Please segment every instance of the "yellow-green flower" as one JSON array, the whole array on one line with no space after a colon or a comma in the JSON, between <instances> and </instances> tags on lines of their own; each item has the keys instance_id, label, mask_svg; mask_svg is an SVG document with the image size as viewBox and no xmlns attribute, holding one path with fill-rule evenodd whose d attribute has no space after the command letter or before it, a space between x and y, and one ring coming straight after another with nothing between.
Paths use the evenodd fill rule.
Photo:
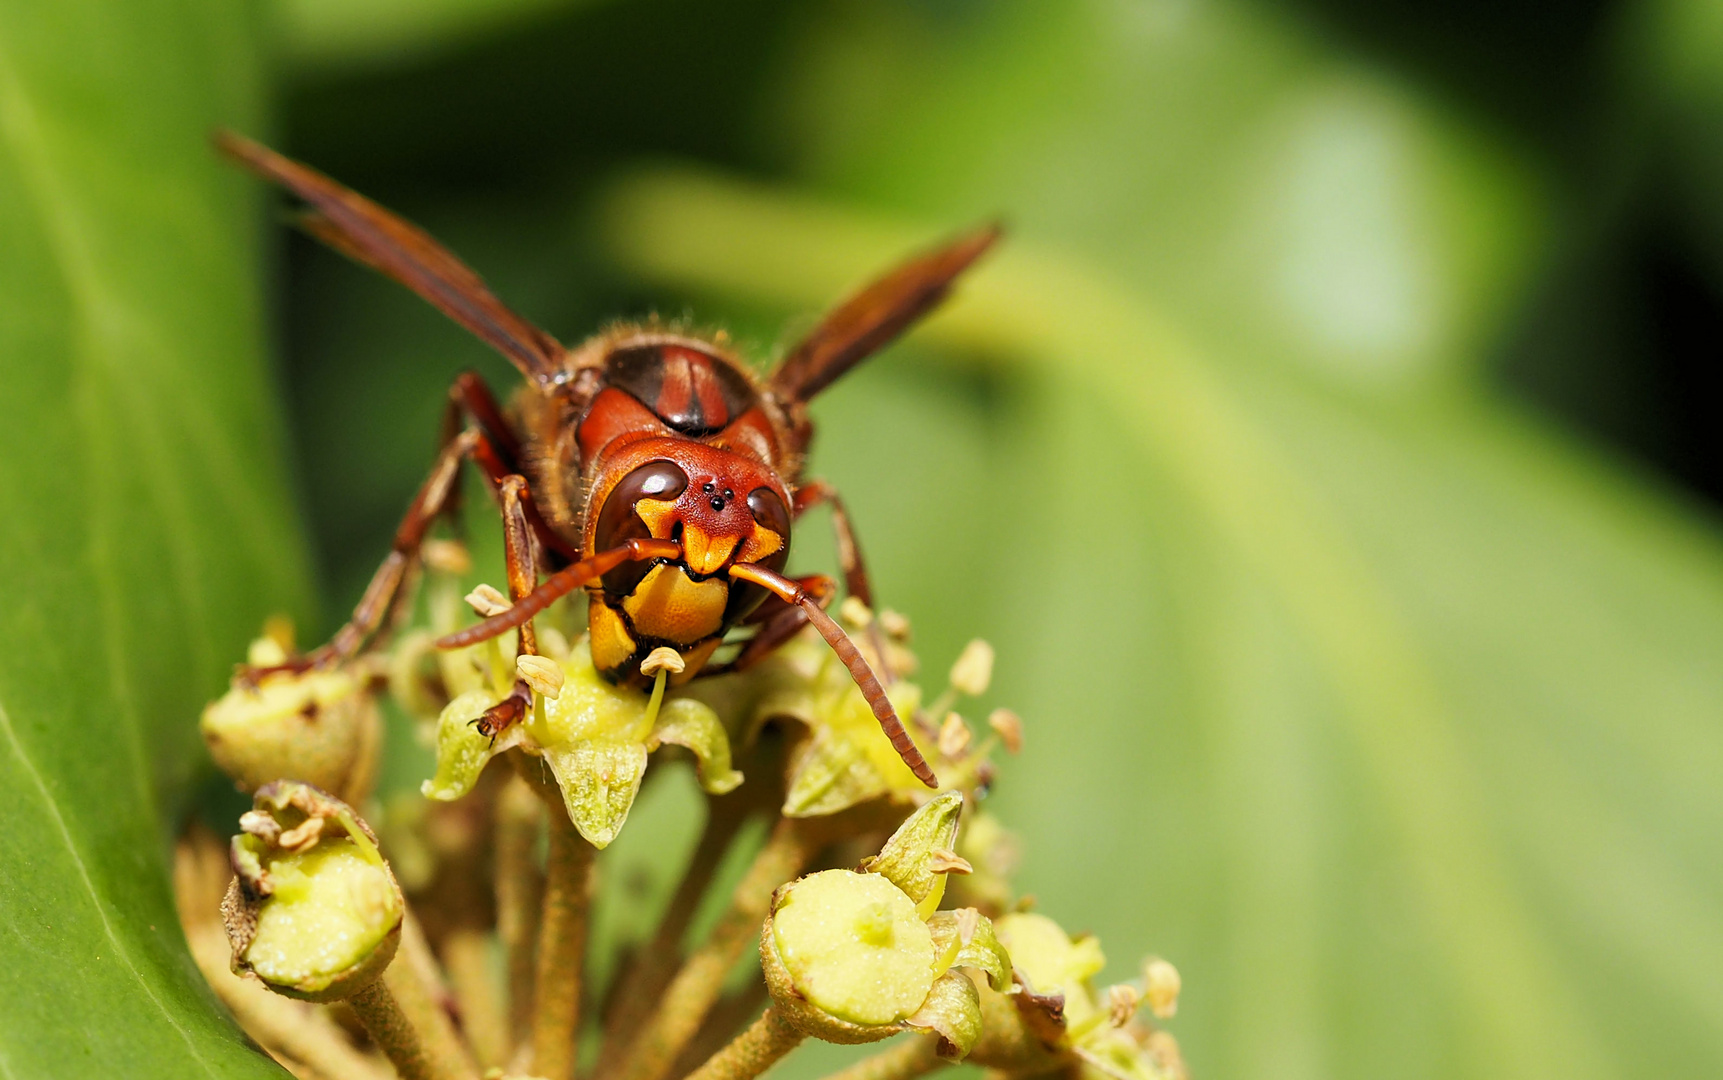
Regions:
<instances>
[{"instance_id":1,"label":"yellow-green flower","mask_svg":"<svg viewBox=\"0 0 1723 1080\"><path fill-rule=\"evenodd\" d=\"M214 760L244 791L253 791L274 780L301 780L356 802L370 793L382 732L377 707L369 686L378 674L374 664L360 660L329 670L300 672L278 671L253 680L243 673L234 678L227 693L204 708L199 727ZM248 662L259 669L281 664L289 657L280 641L267 634L252 643Z\"/></svg>"},{"instance_id":2,"label":"yellow-green flower","mask_svg":"<svg viewBox=\"0 0 1723 1080\"><path fill-rule=\"evenodd\" d=\"M601 849L613 841L624 824L644 776L649 753L668 743L685 747L695 755L700 783L710 794L731 791L743 778L731 766L729 739L716 713L703 702L676 692L651 694L607 682L594 668L584 640L553 661L563 674L560 687L535 670L534 677L557 694L535 693L535 706L524 722L511 726L494 740L480 733L472 722L509 692L517 669L497 648L491 665L507 674L458 695L443 710L437 722L437 774L421 788L432 799L451 800L470 792L484 766L497 754L515 747L544 760L561 790L570 819L589 842Z\"/></svg>"},{"instance_id":3,"label":"yellow-green flower","mask_svg":"<svg viewBox=\"0 0 1723 1080\"><path fill-rule=\"evenodd\" d=\"M787 766L786 797L781 811L790 818L827 815L882 796L910 804L927 799L928 791L899 758L847 670L818 635L808 630L787 643L747 673L727 679L696 682L689 691L740 722L731 726L750 738L767 721L789 718L807 730L793 748ZM888 686L887 693L912 739L935 770L945 791L970 791L990 780L992 739L972 745L966 730L954 739L964 722L949 710L962 689L984 689L991 666L991 649L974 642L954 668L954 685L925 709L921 687L902 677ZM845 615L854 639L877 672L881 669L871 635L863 632L866 608L846 604ZM887 641L894 671L905 672L914 669L914 659L900 643Z\"/></svg>"},{"instance_id":4,"label":"yellow-green flower","mask_svg":"<svg viewBox=\"0 0 1723 1080\"><path fill-rule=\"evenodd\" d=\"M302 782L277 782L257 791L253 810L240 818L242 831L231 843L231 860L237 874L222 905L236 973L253 975L276 992L317 1002L346 998L375 979L395 956L405 907L400 889L377 848L375 837L346 804Z\"/></svg>"},{"instance_id":5,"label":"yellow-green flower","mask_svg":"<svg viewBox=\"0 0 1723 1080\"><path fill-rule=\"evenodd\" d=\"M974 910L935 912L947 874L964 867L951 850L964 797L954 792L939 796L914 813L860 872L837 869L810 874L777 890L761 934L761 960L775 1005L790 1025L805 1034L837 1043L873 1042L912 1027L940 1034L942 1054L961 1060L981 1035L982 1018L977 988L958 968L979 970L997 990L1010 985L1010 962L987 919Z\"/></svg>"},{"instance_id":6,"label":"yellow-green flower","mask_svg":"<svg viewBox=\"0 0 1723 1080\"><path fill-rule=\"evenodd\" d=\"M1097 940L1090 935L1073 939L1053 920L1041 914L1018 912L999 917L994 928L1014 963L1016 982L1008 996L981 989L985 1033L973 1050L975 1062L1011 1072L1045 1072L1064 1065L1093 1080L1174 1080L1183 1075L1176 1044L1167 1033L1133 1022L1138 1006L1147 996L1153 1004L1159 994L1161 1015L1166 1015L1176 994L1177 971L1164 961L1150 963L1145 984L1126 983L1096 991L1092 981L1107 963Z\"/></svg>"}]
</instances>

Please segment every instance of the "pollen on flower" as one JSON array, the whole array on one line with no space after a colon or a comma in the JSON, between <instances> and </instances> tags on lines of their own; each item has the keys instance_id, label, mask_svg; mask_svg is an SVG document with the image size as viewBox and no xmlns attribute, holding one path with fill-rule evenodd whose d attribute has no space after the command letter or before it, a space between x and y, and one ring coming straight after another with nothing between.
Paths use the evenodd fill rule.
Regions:
<instances>
[{"instance_id":1,"label":"pollen on flower","mask_svg":"<svg viewBox=\"0 0 1723 1080\"><path fill-rule=\"evenodd\" d=\"M482 618L489 618L508 610L511 606L507 597L494 587L485 583L481 583L464 597L467 604Z\"/></svg>"},{"instance_id":2,"label":"pollen on flower","mask_svg":"<svg viewBox=\"0 0 1723 1080\"><path fill-rule=\"evenodd\" d=\"M954 758L962 754L970 744L972 732L959 714L951 711L940 726L937 738L939 752L949 758Z\"/></svg>"},{"instance_id":3,"label":"pollen on flower","mask_svg":"<svg viewBox=\"0 0 1723 1080\"><path fill-rule=\"evenodd\" d=\"M1110 1026L1117 1028L1124 1027L1134 1016L1142 1000L1142 995L1133 987L1126 984L1116 984L1107 989L1107 1001Z\"/></svg>"},{"instance_id":4,"label":"pollen on flower","mask_svg":"<svg viewBox=\"0 0 1723 1080\"><path fill-rule=\"evenodd\" d=\"M1145 995L1155 1016L1164 1020L1176 1014L1182 982L1181 977L1175 966L1163 959L1156 957L1148 959L1144 969Z\"/></svg>"},{"instance_id":5,"label":"pollen on flower","mask_svg":"<svg viewBox=\"0 0 1723 1080\"><path fill-rule=\"evenodd\" d=\"M472 561L466 546L459 541L439 538L425 540L421 547L421 556L426 566L435 571L455 576L464 576L472 571Z\"/></svg>"},{"instance_id":6,"label":"pollen on flower","mask_svg":"<svg viewBox=\"0 0 1723 1080\"><path fill-rule=\"evenodd\" d=\"M992 646L983 639L974 639L968 643L953 665L950 674L950 682L953 688L969 696L978 696L985 693L990 684L995 655Z\"/></svg>"},{"instance_id":7,"label":"pollen on flower","mask_svg":"<svg viewBox=\"0 0 1723 1080\"><path fill-rule=\"evenodd\" d=\"M516 658L516 674L538 694L549 700L555 700L560 694L564 681L564 674L561 666L550 658L529 654L524 654Z\"/></svg>"},{"instance_id":8,"label":"pollen on flower","mask_svg":"<svg viewBox=\"0 0 1723 1080\"><path fill-rule=\"evenodd\" d=\"M661 671L673 674L679 674L685 670L686 664L681 655L675 650L668 647L661 646L654 649L641 663L640 670L643 675L649 678L657 676Z\"/></svg>"},{"instance_id":9,"label":"pollen on flower","mask_svg":"<svg viewBox=\"0 0 1723 1080\"><path fill-rule=\"evenodd\" d=\"M988 715L988 725L998 735L1008 751L1013 754L1020 752L1023 744L1023 735L1022 722L1015 712L1005 708L997 708Z\"/></svg>"},{"instance_id":10,"label":"pollen on flower","mask_svg":"<svg viewBox=\"0 0 1723 1080\"><path fill-rule=\"evenodd\" d=\"M869 625L874 619L874 615L870 608L865 603L855 596L847 596L840 605L839 616L844 622L853 628L863 628Z\"/></svg>"},{"instance_id":11,"label":"pollen on flower","mask_svg":"<svg viewBox=\"0 0 1723 1080\"><path fill-rule=\"evenodd\" d=\"M944 848L936 848L929 854L928 865L929 870L936 874L954 873L968 875L974 872L972 864L952 850Z\"/></svg>"}]
</instances>

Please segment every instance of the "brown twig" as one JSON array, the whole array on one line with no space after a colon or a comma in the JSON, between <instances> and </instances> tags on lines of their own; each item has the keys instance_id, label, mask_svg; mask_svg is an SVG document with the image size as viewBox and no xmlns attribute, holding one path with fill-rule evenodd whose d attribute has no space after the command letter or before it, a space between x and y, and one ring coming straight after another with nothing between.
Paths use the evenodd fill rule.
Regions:
<instances>
[{"instance_id":1,"label":"brown twig","mask_svg":"<svg viewBox=\"0 0 1723 1080\"><path fill-rule=\"evenodd\" d=\"M686 1080L753 1080L801 1043L805 1036L787 1024L774 1008L767 1008L755 1022L689 1076Z\"/></svg>"},{"instance_id":2,"label":"brown twig","mask_svg":"<svg viewBox=\"0 0 1723 1080\"><path fill-rule=\"evenodd\" d=\"M477 1080L478 1070L442 1008L438 1007L426 986L408 963L392 963L382 976L346 1000L373 1039L389 1058L402 1080Z\"/></svg>"},{"instance_id":3,"label":"brown twig","mask_svg":"<svg viewBox=\"0 0 1723 1080\"><path fill-rule=\"evenodd\" d=\"M936 1035L910 1034L900 1038L887 1048L824 1078L824 1080L912 1080L952 1063L937 1055L939 1040Z\"/></svg>"},{"instance_id":4,"label":"brown twig","mask_svg":"<svg viewBox=\"0 0 1723 1080\"><path fill-rule=\"evenodd\" d=\"M536 858L539 831L545 815L544 804L527 781L514 775L499 794L496 811L495 887L496 891L497 932L507 955L508 1028L512 1047L526 1046L531 1039L536 961L535 956L545 880Z\"/></svg>"},{"instance_id":5,"label":"brown twig","mask_svg":"<svg viewBox=\"0 0 1723 1080\"><path fill-rule=\"evenodd\" d=\"M482 931L462 927L447 933L443 943L443 957L452 991L460 1011L461 1027L482 1067L504 1066L511 1052L505 994L492 970L490 935Z\"/></svg>"},{"instance_id":6,"label":"brown twig","mask_svg":"<svg viewBox=\"0 0 1723 1080\"><path fill-rule=\"evenodd\" d=\"M812 819L782 818L734 891L729 906L705 943L692 953L679 970L626 1055L616 1080L662 1080L685 1045L691 1040L721 992L724 977L748 944L756 939L773 891L797 875L822 844Z\"/></svg>"},{"instance_id":7,"label":"brown twig","mask_svg":"<svg viewBox=\"0 0 1723 1080\"><path fill-rule=\"evenodd\" d=\"M532 1074L545 1080L571 1080L574 1074L587 929L594 848L582 838L559 804L551 813L545 892L538 942L532 1033Z\"/></svg>"},{"instance_id":8,"label":"brown twig","mask_svg":"<svg viewBox=\"0 0 1723 1080\"><path fill-rule=\"evenodd\" d=\"M682 940L718 868L747 815L748 806L736 806L728 799L708 800L709 816L676 890L661 917L652 938L639 950L616 985L605 1027L596 1073L600 1076L610 1076L620 1067L624 1052L652 1012L653 1005L675 976Z\"/></svg>"}]
</instances>

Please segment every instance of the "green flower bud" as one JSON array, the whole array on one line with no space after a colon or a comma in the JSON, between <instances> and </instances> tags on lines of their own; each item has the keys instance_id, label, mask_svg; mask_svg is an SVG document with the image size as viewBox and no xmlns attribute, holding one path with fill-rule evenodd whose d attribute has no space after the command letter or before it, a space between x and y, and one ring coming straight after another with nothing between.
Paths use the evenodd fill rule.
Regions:
<instances>
[{"instance_id":1,"label":"green flower bud","mask_svg":"<svg viewBox=\"0 0 1723 1080\"><path fill-rule=\"evenodd\" d=\"M960 792L946 792L925 804L908 817L887 841L878 855L864 862L862 869L885 876L911 898L924 918L933 913L943 895L947 872L960 868L967 873L967 864L958 860L953 851L964 800Z\"/></svg>"},{"instance_id":2,"label":"green flower bud","mask_svg":"<svg viewBox=\"0 0 1723 1080\"><path fill-rule=\"evenodd\" d=\"M226 694L204 708L199 726L214 761L245 791L252 791L274 780L298 779L357 801L367 796L374 776L381 731L377 708L369 687L374 673L361 663L330 670L299 673L281 671L264 676L254 684L237 676ZM255 644L251 654L269 659L285 656L273 639L265 638Z\"/></svg>"},{"instance_id":3,"label":"green flower bud","mask_svg":"<svg viewBox=\"0 0 1723 1080\"><path fill-rule=\"evenodd\" d=\"M827 870L807 876L778 889L761 933L761 962L775 1007L796 1030L828 1041L846 1043L875 1041L910 1027L939 1032L941 1053L960 1060L982 1035L982 1014L976 988L956 967L982 970L993 984L1003 987L1009 983L1010 962L988 921L975 910L932 913L956 857L950 850L964 798L955 791L936 798L909 817L863 871Z\"/></svg>"},{"instance_id":4,"label":"green flower bud","mask_svg":"<svg viewBox=\"0 0 1723 1080\"><path fill-rule=\"evenodd\" d=\"M952 1060L964 1060L982 1037L983 1021L977 987L965 976L949 971L936 979L923 1005L914 1015L905 1021L906 1026L934 1032L941 1036L939 1056Z\"/></svg>"},{"instance_id":5,"label":"green flower bud","mask_svg":"<svg viewBox=\"0 0 1723 1080\"><path fill-rule=\"evenodd\" d=\"M340 1000L368 986L392 960L400 937L404 903L398 884L378 851L374 835L345 804L306 784L282 782L261 787L254 799L254 810L241 818L243 833L232 840L231 859L237 874L222 905L236 973L253 975L277 993L312 1001Z\"/></svg>"}]
</instances>

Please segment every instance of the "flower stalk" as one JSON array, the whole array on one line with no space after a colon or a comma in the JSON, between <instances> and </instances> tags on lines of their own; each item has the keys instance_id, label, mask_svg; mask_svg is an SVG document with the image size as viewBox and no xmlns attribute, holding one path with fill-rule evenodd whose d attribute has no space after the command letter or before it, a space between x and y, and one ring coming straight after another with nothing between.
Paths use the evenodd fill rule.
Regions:
<instances>
[{"instance_id":1,"label":"flower stalk","mask_svg":"<svg viewBox=\"0 0 1723 1080\"><path fill-rule=\"evenodd\" d=\"M531 1031L532 1074L545 1080L571 1080L574 1071L591 891L591 879L595 851L564 814L552 812L543 904L537 949L533 1015Z\"/></svg>"},{"instance_id":2,"label":"flower stalk","mask_svg":"<svg viewBox=\"0 0 1723 1080\"><path fill-rule=\"evenodd\" d=\"M787 1023L774 1008L769 1007L749 1027L692 1073L686 1080L753 1080L801 1043L806 1036Z\"/></svg>"},{"instance_id":3,"label":"flower stalk","mask_svg":"<svg viewBox=\"0 0 1723 1080\"><path fill-rule=\"evenodd\" d=\"M707 940L689 956L675 976L628 1052L618 1080L661 1080L719 997L725 976L757 933L776 886L799 872L817 852L822 842L817 829L807 819L781 818L731 896L730 903Z\"/></svg>"}]
</instances>

